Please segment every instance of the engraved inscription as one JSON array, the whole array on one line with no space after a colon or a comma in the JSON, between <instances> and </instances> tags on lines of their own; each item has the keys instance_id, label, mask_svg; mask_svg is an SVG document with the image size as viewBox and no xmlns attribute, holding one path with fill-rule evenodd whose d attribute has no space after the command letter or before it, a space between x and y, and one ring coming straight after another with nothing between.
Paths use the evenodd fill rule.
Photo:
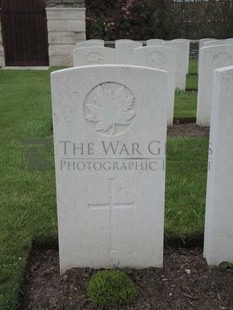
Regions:
<instances>
[{"instance_id":1,"label":"engraved inscription","mask_svg":"<svg viewBox=\"0 0 233 310\"><path fill-rule=\"evenodd\" d=\"M217 54L213 57L212 63L215 69L216 68L223 66L233 65L233 57L227 53L225 52L221 52Z\"/></svg>"},{"instance_id":2,"label":"engraved inscription","mask_svg":"<svg viewBox=\"0 0 233 310\"><path fill-rule=\"evenodd\" d=\"M92 204L94 203L88 203L88 210L107 209L109 213L109 253L114 252L116 251L116 247L115 242L116 238L115 237L115 221L114 210L117 209L122 209L131 208L131 210L134 206L134 202L124 202L120 203L120 202L116 203L114 197L114 185L115 179L108 179L108 190L109 194L108 201L105 203L98 203Z\"/></svg>"},{"instance_id":3,"label":"engraved inscription","mask_svg":"<svg viewBox=\"0 0 233 310\"><path fill-rule=\"evenodd\" d=\"M88 54L85 60L86 64L90 65L97 64L103 64L104 61L104 57L99 53L94 52L89 54Z\"/></svg>"},{"instance_id":4,"label":"engraved inscription","mask_svg":"<svg viewBox=\"0 0 233 310\"><path fill-rule=\"evenodd\" d=\"M165 62L165 58L163 54L159 52L153 52L149 54L146 58L146 63L148 66L160 69L162 69L166 61Z\"/></svg>"},{"instance_id":5,"label":"engraved inscription","mask_svg":"<svg viewBox=\"0 0 233 310\"><path fill-rule=\"evenodd\" d=\"M135 97L129 89L123 85L117 83L109 82L100 84L91 90L86 99L84 105L84 115L85 119L92 128L96 132L102 135L109 136L114 136L122 133L129 129L136 117L137 112L136 111L137 109Z\"/></svg>"}]
</instances>

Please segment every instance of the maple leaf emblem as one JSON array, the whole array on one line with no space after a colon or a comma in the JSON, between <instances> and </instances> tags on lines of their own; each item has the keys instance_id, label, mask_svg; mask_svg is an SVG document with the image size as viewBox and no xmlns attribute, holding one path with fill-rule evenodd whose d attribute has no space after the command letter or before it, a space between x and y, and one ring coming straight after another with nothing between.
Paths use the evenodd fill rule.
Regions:
<instances>
[{"instance_id":1,"label":"maple leaf emblem","mask_svg":"<svg viewBox=\"0 0 233 310\"><path fill-rule=\"evenodd\" d=\"M128 127L132 122L136 115L134 108L135 98L129 91L126 87L120 85L115 89L107 88L102 85L100 85L96 88L95 93L94 102L86 105L87 111L85 118L87 121L95 123L95 130L98 132L106 133L109 135L114 135L117 126L124 126Z\"/></svg>"}]
</instances>

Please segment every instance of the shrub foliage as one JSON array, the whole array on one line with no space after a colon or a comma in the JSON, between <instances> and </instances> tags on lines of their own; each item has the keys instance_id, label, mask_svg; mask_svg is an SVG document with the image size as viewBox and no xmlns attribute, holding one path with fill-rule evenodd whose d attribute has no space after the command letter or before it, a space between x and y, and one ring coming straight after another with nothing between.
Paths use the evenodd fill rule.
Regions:
<instances>
[{"instance_id":1,"label":"shrub foliage","mask_svg":"<svg viewBox=\"0 0 233 310\"><path fill-rule=\"evenodd\" d=\"M170 28L170 23L167 18L168 14L163 13L166 11L166 0L160 0L153 1L145 0L133 0L131 4L127 4L127 1L105 0L86 0L87 16L87 38L101 38L105 40L115 40L121 38L125 38L137 40L143 40L155 37L165 37L168 35Z\"/></svg>"},{"instance_id":2,"label":"shrub foliage","mask_svg":"<svg viewBox=\"0 0 233 310\"><path fill-rule=\"evenodd\" d=\"M203 37L208 37L223 38L232 37L233 29L233 0L200 0L196 1L190 0L133 0L128 5L126 0L86 0L87 16L87 38L100 38L106 40L114 40L122 38L126 38L136 40L144 40L152 38L172 39L179 37L184 37L192 39L199 39Z\"/></svg>"},{"instance_id":3,"label":"shrub foliage","mask_svg":"<svg viewBox=\"0 0 233 310\"><path fill-rule=\"evenodd\" d=\"M109 306L128 304L133 302L137 296L137 289L135 285L132 281L124 272L117 270L103 270L105 271L100 271L93 275L89 282L87 289L87 293L90 300L96 304L99 304Z\"/></svg>"}]
</instances>

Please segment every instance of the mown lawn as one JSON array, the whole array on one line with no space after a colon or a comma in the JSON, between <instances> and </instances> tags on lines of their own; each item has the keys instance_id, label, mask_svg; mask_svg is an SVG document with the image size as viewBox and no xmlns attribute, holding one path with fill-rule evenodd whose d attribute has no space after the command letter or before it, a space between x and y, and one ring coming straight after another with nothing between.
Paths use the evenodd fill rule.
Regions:
<instances>
[{"instance_id":1,"label":"mown lawn","mask_svg":"<svg viewBox=\"0 0 233 310\"><path fill-rule=\"evenodd\" d=\"M196 117L197 99L197 93L195 92L176 92L175 101L174 117L181 118L187 118Z\"/></svg>"},{"instance_id":2,"label":"mown lawn","mask_svg":"<svg viewBox=\"0 0 233 310\"><path fill-rule=\"evenodd\" d=\"M189 63L189 73L192 74L197 74L198 72L198 62L197 58L190 58Z\"/></svg>"},{"instance_id":3,"label":"mown lawn","mask_svg":"<svg viewBox=\"0 0 233 310\"><path fill-rule=\"evenodd\" d=\"M49 77L50 71L22 71L0 70L0 165L1 169L0 190L0 310L16 309L26 261L33 241L41 243L49 243L57 241L57 229L55 183L51 126L51 106ZM166 197L166 215L165 230L166 238L176 237L181 238L199 236L203 233L204 217L205 191L207 164L208 138L168 138L167 160ZM192 101L187 95L186 101ZM176 109L183 109L177 105Z\"/></svg>"},{"instance_id":4,"label":"mown lawn","mask_svg":"<svg viewBox=\"0 0 233 310\"><path fill-rule=\"evenodd\" d=\"M41 242L56 238L57 234L54 172L52 158L51 116L49 72L41 71L8 71L0 70L0 77L0 150L1 183L0 192L0 275L0 309L15 309L19 290L26 261L33 239L39 239ZM31 161L36 166L36 159L40 159L44 141L48 143L50 150L51 163L50 168L46 167L40 171L28 169Z\"/></svg>"},{"instance_id":5,"label":"mown lawn","mask_svg":"<svg viewBox=\"0 0 233 310\"><path fill-rule=\"evenodd\" d=\"M186 81L186 90L197 90L198 86L198 76L196 75L188 75Z\"/></svg>"},{"instance_id":6,"label":"mown lawn","mask_svg":"<svg viewBox=\"0 0 233 310\"><path fill-rule=\"evenodd\" d=\"M189 64L189 75L187 75L186 84L186 92L182 91L176 91L175 102L174 117L179 118L187 118L196 117L197 101L197 93L198 83L197 68L198 64L197 59L191 58Z\"/></svg>"},{"instance_id":7,"label":"mown lawn","mask_svg":"<svg viewBox=\"0 0 233 310\"><path fill-rule=\"evenodd\" d=\"M168 138L167 153L166 197L165 218L165 232L166 238L170 238L174 237L179 238L193 237L202 235L204 227L204 216L205 200L208 153L208 139L199 137L188 137L184 138Z\"/></svg>"}]
</instances>

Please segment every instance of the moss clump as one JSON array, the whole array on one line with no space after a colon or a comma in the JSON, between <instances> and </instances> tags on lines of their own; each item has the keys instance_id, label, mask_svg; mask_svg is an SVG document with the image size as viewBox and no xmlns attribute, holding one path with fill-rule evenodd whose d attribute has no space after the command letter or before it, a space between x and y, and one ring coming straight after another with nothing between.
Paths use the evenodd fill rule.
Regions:
<instances>
[{"instance_id":1,"label":"moss clump","mask_svg":"<svg viewBox=\"0 0 233 310\"><path fill-rule=\"evenodd\" d=\"M108 306L115 305L120 305L132 303L136 299L138 291L135 285L131 280L125 273L118 270L103 270L105 271L100 271L93 275L90 280L87 289L88 298L94 303Z\"/></svg>"}]
</instances>

